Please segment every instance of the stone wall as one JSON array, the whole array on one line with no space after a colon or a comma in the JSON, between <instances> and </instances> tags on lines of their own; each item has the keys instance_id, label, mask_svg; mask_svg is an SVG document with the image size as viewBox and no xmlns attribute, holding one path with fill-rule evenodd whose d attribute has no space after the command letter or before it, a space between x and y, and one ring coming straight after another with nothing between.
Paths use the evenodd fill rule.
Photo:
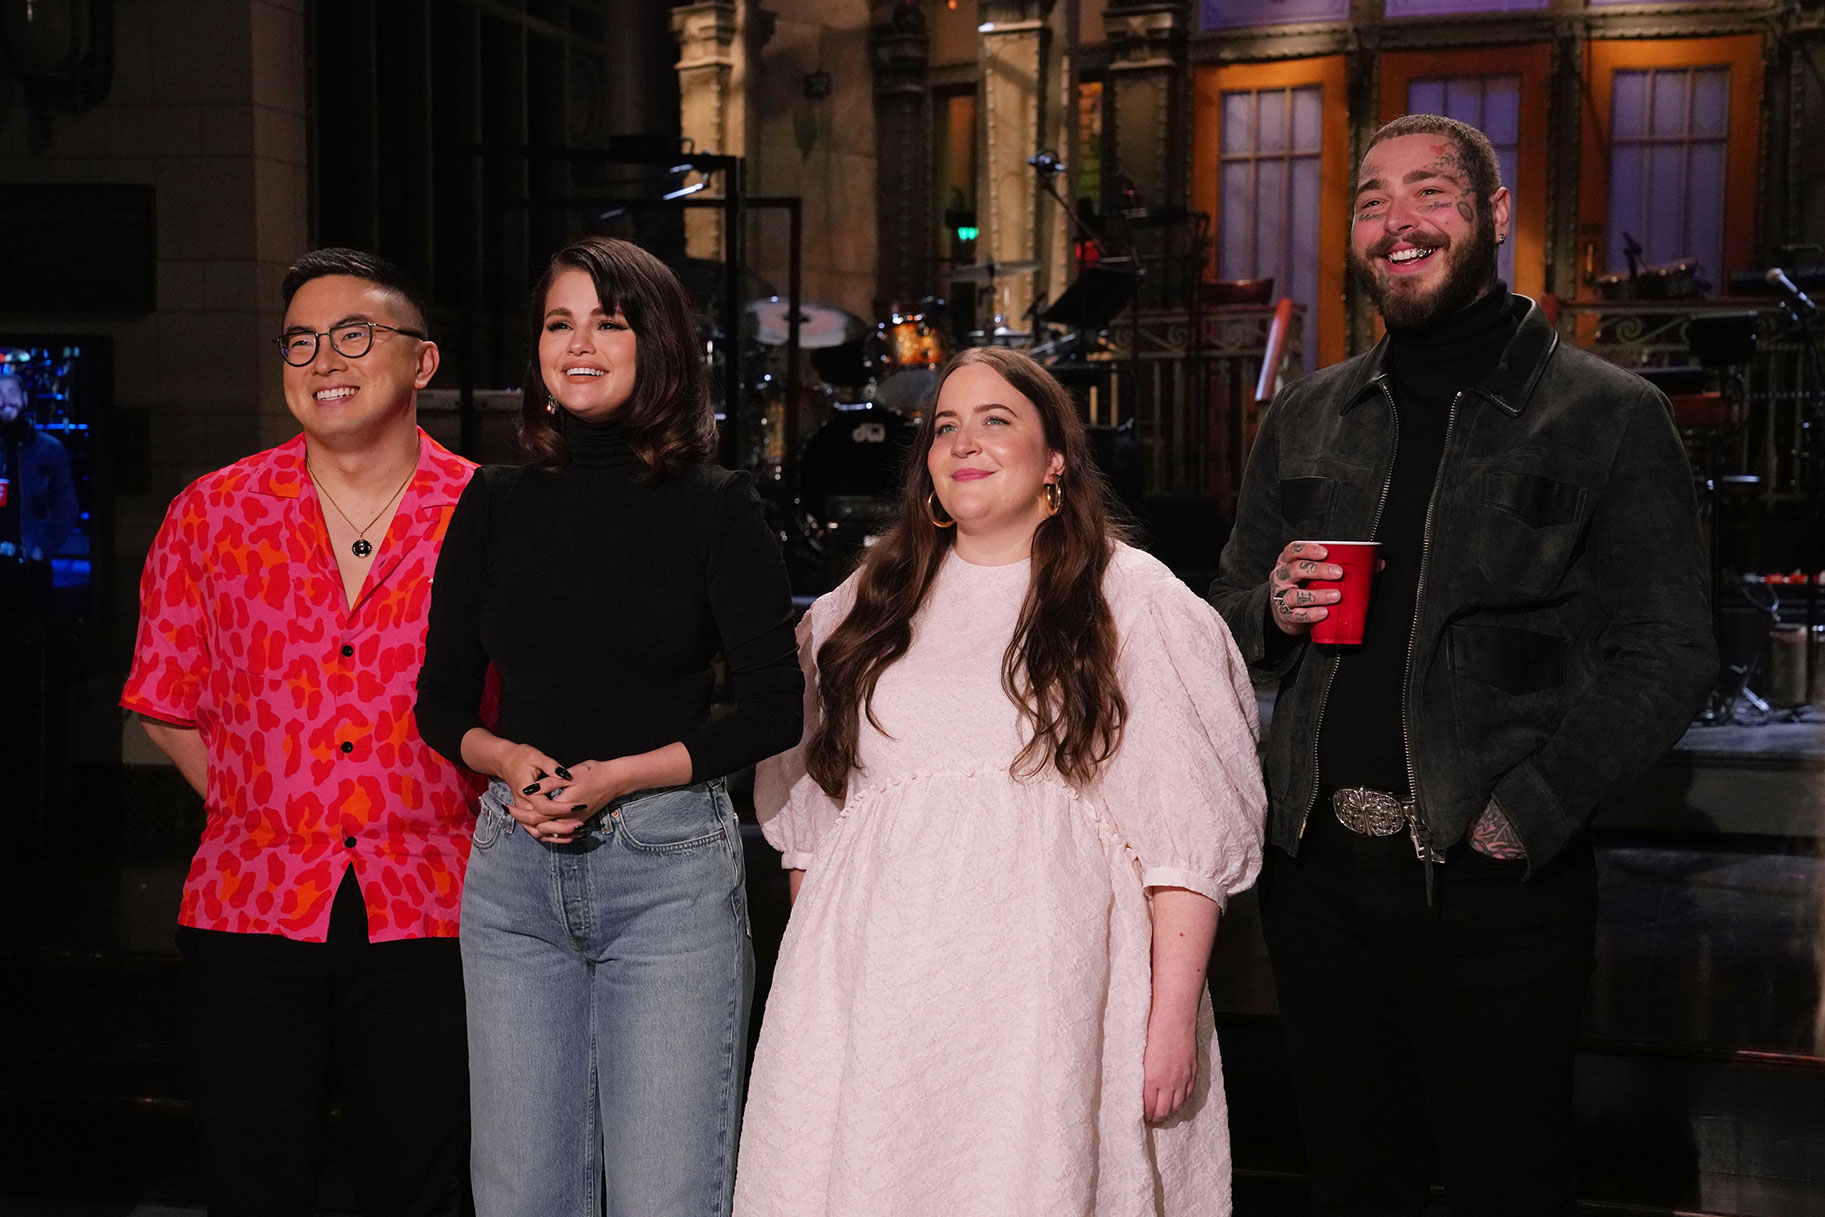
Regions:
<instances>
[{"instance_id":1,"label":"stone wall","mask_svg":"<svg viewBox=\"0 0 1825 1217\"><path fill-rule=\"evenodd\" d=\"M868 37L871 10L867 0L770 0L771 31L757 30L752 48L755 56L750 85L750 189L757 194L801 195L803 199L803 293L806 298L834 303L868 319L877 311L877 155L873 84ZM758 213L748 232L755 270L783 294L787 285L787 225L784 212ZM827 72L830 92L822 98L807 96L806 77ZM907 216L906 223L925 223L924 216Z\"/></svg>"}]
</instances>

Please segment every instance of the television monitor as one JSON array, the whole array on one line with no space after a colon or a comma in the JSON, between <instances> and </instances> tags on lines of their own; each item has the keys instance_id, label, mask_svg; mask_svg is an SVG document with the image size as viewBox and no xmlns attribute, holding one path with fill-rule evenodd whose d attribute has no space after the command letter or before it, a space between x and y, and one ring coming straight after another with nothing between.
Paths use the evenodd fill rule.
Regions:
<instances>
[{"instance_id":1,"label":"television monitor","mask_svg":"<svg viewBox=\"0 0 1825 1217\"><path fill-rule=\"evenodd\" d=\"M0 615L87 617L97 606L97 574L111 553L109 476L106 459L113 382L111 342L91 335L0 335L0 534Z\"/></svg>"}]
</instances>

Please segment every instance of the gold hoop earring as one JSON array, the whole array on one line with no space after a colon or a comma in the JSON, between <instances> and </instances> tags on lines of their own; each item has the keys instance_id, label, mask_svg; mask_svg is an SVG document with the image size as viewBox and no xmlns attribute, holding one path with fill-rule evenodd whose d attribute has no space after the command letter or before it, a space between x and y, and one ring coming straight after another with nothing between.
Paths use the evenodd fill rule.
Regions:
<instances>
[{"instance_id":1,"label":"gold hoop earring","mask_svg":"<svg viewBox=\"0 0 1825 1217\"><path fill-rule=\"evenodd\" d=\"M1043 483L1042 488L1042 495L1048 516L1056 516L1061 509L1064 497L1061 483L1057 481Z\"/></svg>"},{"instance_id":2,"label":"gold hoop earring","mask_svg":"<svg viewBox=\"0 0 1825 1217\"><path fill-rule=\"evenodd\" d=\"M953 527L955 523L955 519L941 519L939 515L940 505L934 490L928 493L927 507L928 517L935 528L941 529Z\"/></svg>"}]
</instances>

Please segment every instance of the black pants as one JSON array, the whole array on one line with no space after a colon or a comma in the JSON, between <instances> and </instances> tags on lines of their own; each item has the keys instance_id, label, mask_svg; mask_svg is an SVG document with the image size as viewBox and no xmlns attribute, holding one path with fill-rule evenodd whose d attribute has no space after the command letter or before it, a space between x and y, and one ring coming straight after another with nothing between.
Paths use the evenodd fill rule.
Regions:
<instances>
[{"instance_id":1,"label":"black pants","mask_svg":"<svg viewBox=\"0 0 1825 1217\"><path fill-rule=\"evenodd\" d=\"M1594 856L1585 836L1523 884L1524 863L1495 862L1459 844L1435 870L1436 902L1427 908L1424 872L1406 835L1376 839L1355 835L1336 822L1327 794L1314 809L1297 858L1270 847L1261 885L1262 920L1276 979L1286 1046L1313 1182L1312 1210L1319 1215L1414 1215L1423 1210L1436 1156L1453 1211L1468 1217L1573 1214L1576 1180L1572 1157L1572 1076L1574 1049L1594 955L1596 900Z\"/></svg>"},{"instance_id":2,"label":"black pants","mask_svg":"<svg viewBox=\"0 0 1825 1217\"><path fill-rule=\"evenodd\" d=\"M326 1115L332 1100L341 1104L349 1178L363 1211L372 1217L469 1213L467 1052L460 956L456 938L369 943L361 893L350 869L339 886L326 944L300 943L282 937L179 928L178 941L186 962L187 1018L212 1217L307 1217L315 1212Z\"/></svg>"}]
</instances>

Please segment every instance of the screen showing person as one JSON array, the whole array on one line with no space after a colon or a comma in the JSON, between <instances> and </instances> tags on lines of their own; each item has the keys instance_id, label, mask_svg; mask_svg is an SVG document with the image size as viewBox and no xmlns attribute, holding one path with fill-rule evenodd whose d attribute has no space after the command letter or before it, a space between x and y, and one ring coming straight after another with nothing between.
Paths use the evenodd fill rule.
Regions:
<instances>
[{"instance_id":1,"label":"screen showing person","mask_svg":"<svg viewBox=\"0 0 1825 1217\"><path fill-rule=\"evenodd\" d=\"M49 339L0 343L0 612L81 613L89 607L92 568L95 455L92 430L96 417L96 351L86 344Z\"/></svg>"}]
</instances>

